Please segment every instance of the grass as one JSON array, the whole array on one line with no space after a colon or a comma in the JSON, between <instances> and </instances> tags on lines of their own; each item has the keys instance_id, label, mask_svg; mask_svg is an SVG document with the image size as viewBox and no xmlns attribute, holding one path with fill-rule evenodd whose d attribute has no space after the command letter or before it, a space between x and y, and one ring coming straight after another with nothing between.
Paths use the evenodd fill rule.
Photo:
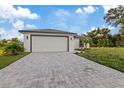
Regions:
<instances>
[{"instance_id":1,"label":"grass","mask_svg":"<svg viewBox=\"0 0 124 93\"><path fill-rule=\"evenodd\" d=\"M22 53L18 54L20 55L7 56L0 56L0 69L1 69L7 66L21 58L29 54L29 52L24 52Z\"/></svg>"},{"instance_id":2,"label":"grass","mask_svg":"<svg viewBox=\"0 0 124 93\"><path fill-rule=\"evenodd\" d=\"M86 58L90 60L92 60L96 62L112 68L113 68L122 72L124 72L124 48L93 48L86 50L83 52L79 54L81 56Z\"/></svg>"}]
</instances>

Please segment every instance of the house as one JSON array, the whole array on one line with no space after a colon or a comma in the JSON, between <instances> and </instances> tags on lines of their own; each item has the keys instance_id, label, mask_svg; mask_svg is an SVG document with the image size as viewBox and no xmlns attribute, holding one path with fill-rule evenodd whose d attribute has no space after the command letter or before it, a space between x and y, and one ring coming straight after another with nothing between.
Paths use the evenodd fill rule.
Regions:
<instances>
[{"instance_id":1,"label":"house","mask_svg":"<svg viewBox=\"0 0 124 93\"><path fill-rule=\"evenodd\" d=\"M32 29L30 30L20 30L18 31L24 34L24 47L26 52L51 52L66 51L71 52L69 51L74 51L75 48L79 48L79 38L77 38L77 34L75 33L58 30L52 29Z\"/></svg>"}]
</instances>

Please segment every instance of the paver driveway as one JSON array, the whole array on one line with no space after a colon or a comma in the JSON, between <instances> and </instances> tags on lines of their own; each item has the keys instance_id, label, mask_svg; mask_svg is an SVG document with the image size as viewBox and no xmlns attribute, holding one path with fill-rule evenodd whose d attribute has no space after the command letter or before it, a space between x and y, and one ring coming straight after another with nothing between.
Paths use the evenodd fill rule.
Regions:
<instances>
[{"instance_id":1,"label":"paver driveway","mask_svg":"<svg viewBox=\"0 0 124 93\"><path fill-rule=\"evenodd\" d=\"M35 87L33 88L40 87L68 87L66 88L73 87L117 87L124 87L124 73L122 73L118 71L112 69L98 64L94 62L88 60L78 56L74 54L68 53L32 53L14 63L7 67L1 70L0 71L0 87Z\"/></svg>"}]
</instances>

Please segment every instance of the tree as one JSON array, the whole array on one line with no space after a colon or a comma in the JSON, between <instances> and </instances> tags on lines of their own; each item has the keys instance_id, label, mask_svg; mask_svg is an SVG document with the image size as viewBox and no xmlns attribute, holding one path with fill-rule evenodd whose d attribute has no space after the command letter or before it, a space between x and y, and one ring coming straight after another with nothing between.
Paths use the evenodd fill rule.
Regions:
<instances>
[{"instance_id":1,"label":"tree","mask_svg":"<svg viewBox=\"0 0 124 93\"><path fill-rule=\"evenodd\" d=\"M0 47L4 47L7 43L7 41L8 40L4 39L0 41Z\"/></svg>"},{"instance_id":2,"label":"tree","mask_svg":"<svg viewBox=\"0 0 124 93\"><path fill-rule=\"evenodd\" d=\"M116 26L115 27L119 25L122 25L120 26L124 25L124 7L120 6L116 8L112 8L109 10L108 11L104 17L104 18L106 22L107 23L112 26Z\"/></svg>"},{"instance_id":3,"label":"tree","mask_svg":"<svg viewBox=\"0 0 124 93\"><path fill-rule=\"evenodd\" d=\"M120 35L124 35L124 25L120 28L119 33Z\"/></svg>"},{"instance_id":4,"label":"tree","mask_svg":"<svg viewBox=\"0 0 124 93\"><path fill-rule=\"evenodd\" d=\"M18 38L12 38L6 45L4 48L4 52L6 52L6 55L15 55L19 54L19 53L24 51L24 48L20 41L19 42Z\"/></svg>"},{"instance_id":5,"label":"tree","mask_svg":"<svg viewBox=\"0 0 124 93\"><path fill-rule=\"evenodd\" d=\"M91 41L91 39L88 35L82 34L80 38L80 43L82 47L83 45L86 49L88 47L89 49L89 45Z\"/></svg>"},{"instance_id":6,"label":"tree","mask_svg":"<svg viewBox=\"0 0 124 93\"><path fill-rule=\"evenodd\" d=\"M120 38L119 45L120 46L124 46L124 25L120 28L119 33Z\"/></svg>"},{"instance_id":7,"label":"tree","mask_svg":"<svg viewBox=\"0 0 124 93\"><path fill-rule=\"evenodd\" d=\"M21 42L17 39L19 38L13 38L12 37L11 42L15 43L19 43Z\"/></svg>"},{"instance_id":8,"label":"tree","mask_svg":"<svg viewBox=\"0 0 124 93\"><path fill-rule=\"evenodd\" d=\"M90 32L87 32L87 36L91 38L91 46L92 46L96 47L94 46L103 47L109 46L107 43L108 39L112 40L111 39L111 37L110 30L107 28L98 28Z\"/></svg>"},{"instance_id":9,"label":"tree","mask_svg":"<svg viewBox=\"0 0 124 93\"><path fill-rule=\"evenodd\" d=\"M110 25L115 27L120 26L120 30L119 30L118 34L113 36L113 40L115 45L118 46L124 46L124 7L122 6L118 6L118 7L110 9L106 14L104 17L104 18L107 24L108 23Z\"/></svg>"}]
</instances>

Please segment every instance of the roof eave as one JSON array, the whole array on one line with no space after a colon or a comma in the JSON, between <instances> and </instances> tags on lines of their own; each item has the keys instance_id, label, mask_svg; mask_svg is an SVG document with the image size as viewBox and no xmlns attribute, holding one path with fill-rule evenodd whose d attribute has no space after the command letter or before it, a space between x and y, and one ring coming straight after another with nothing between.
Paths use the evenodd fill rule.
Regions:
<instances>
[{"instance_id":1,"label":"roof eave","mask_svg":"<svg viewBox=\"0 0 124 93\"><path fill-rule=\"evenodd\" d=\"M73 33L69 32L66 33L62 32L42 32L38 31L40 32L36 31L31 31L23 30L19 30L20 33L50 33L63 34L70 34L77 35L77 33Z\"/></svg>"}]
</instances>

